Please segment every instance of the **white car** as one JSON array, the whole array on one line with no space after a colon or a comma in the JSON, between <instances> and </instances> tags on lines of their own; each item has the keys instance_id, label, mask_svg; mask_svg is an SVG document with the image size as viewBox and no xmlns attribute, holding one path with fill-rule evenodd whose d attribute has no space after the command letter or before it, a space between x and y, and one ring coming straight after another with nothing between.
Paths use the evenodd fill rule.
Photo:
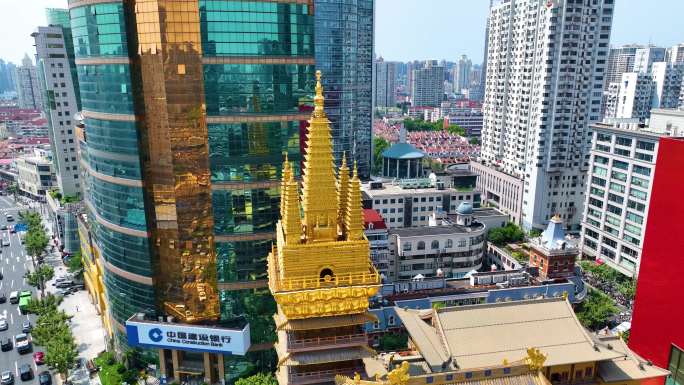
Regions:
<instances>
[{"instance_id":1,"label":"white car","mask_svg":"<svg viewBox=\"0 0 684 385\"><path fill-rule=\"evenodd\" d=\"M12 372L8 371L4 371L0 376L0 384L5 385L10 385L14 383L14 377Z\"/></svg>"},{"instance_id":2,"label":"white car","mask_svg":"<svg viewBox=\"0 0 684 385\"><path fill-rule=\"evenodd\" d=\"M10 242L9 239L5 238L4 238L2 242L2 246L5 247L6 247L10 246Z\"/></svg>"},{"instance_id":3,"label":"white car","mask_svg":"<svg viewBox=\"0 0 684 385\"><path fill-rule=\"evenodd\" d=\"M4 331L8 330L8 324L6 320L0 320L0 331Z\"/></svg>"}]
</instances>

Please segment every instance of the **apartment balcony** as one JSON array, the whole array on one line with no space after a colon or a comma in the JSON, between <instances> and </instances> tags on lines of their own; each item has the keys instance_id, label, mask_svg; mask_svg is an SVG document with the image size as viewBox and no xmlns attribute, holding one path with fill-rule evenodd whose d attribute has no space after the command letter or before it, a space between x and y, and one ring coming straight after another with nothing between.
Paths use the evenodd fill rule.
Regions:
<instances>
[{"instance_id":1,"label":"apartment balcony","mask_svg":"<svg viewBox=\"0 0 684 385\"><path fill-rule=\"evenodd\" d=\"M364 333L359 333L357 334L310 338L304 339L288 338L287 345L287 350L290 352L301 352L315 350L339 348L358 346L365 346L368 342L368 336Z\"/></svg>"},{"instance_id":2,"label":"apartment balcony","mask_svg":"<svg viewBox=\"0 0 684 385\"><path fill-rule=\"evenodd\" d=\"M364 373L365 371L363 367L358 367L356 368L348 369L315 371L309 372L292 373L288 374L288 384L295 385L303 385L321 383L333 383L336 375L341 375L349 377L353 377L357 373Z\"/></svg>"}]
</instances>

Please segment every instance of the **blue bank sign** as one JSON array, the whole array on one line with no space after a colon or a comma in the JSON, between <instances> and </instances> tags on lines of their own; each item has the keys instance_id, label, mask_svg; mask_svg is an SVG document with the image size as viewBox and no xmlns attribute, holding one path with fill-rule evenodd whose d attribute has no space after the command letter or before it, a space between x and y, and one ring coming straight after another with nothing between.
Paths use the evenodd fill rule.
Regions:
<instances>
[{"instance_id":1,"label":"blue bank sign","mask_svg":"<svg viewBox=\"0 0 684 385\"><path fill-rule=\"evenodd\" d=\"M249 324L241 330L205 326L147 321L142 321L132 318L126 322L127 339L130 346L139 346L159 349L160 348L184 350L224 354L244 355L250 346L250 335Z\"/></svg>"}]
</instances>

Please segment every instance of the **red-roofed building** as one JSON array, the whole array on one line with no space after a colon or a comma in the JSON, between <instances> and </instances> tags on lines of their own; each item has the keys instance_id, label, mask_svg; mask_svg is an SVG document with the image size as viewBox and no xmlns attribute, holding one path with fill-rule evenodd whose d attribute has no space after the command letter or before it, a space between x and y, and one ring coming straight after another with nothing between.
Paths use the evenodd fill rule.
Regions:
<instances>
[{"instance_id":1,"label":"red-roofed building","mask_svg":"<svg viewBox=\"0 0 684 385\"><path fill-rule=\"evenodd\" d=\"M380 274L384 277L383 281L387 282L394 280L394 273L390 267L394 263L390 263L389 256L388 230L383 218L375 209L363 209L364 227L364 232L370 244L370 253L372 261Z\"/></svg>"}]
</instances>

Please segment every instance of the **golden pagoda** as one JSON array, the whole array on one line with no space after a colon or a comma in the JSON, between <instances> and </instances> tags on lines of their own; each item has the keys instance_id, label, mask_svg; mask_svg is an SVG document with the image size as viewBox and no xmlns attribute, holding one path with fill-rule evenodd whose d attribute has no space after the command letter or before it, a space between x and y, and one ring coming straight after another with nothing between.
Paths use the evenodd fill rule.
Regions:
<instances>
[{"instance_id":1,"label":"golden pagoda","mask_svg":"<svg viewBox=\"0 0 684 385\"><path fill-rule=\"evenodd\" d=\"M318 70L314 111L310 120L301 191L286 158L283 169L281 189L281 219L277 225L277 242L268 258L269 287L278 305L278 311L275 317L278 334L276 349L279 359L278 380L281 385L292 384L297 385L333 383L336 375L351 375L357 372L364 373L363 359L373 357L376 353L368 347L368 338L362 325L373 318L368 312L368 299L377 293L380 284L379 275L371 263L368 242L363 233L363 225L360 184L355 165L351 177L345 158L336 176L332 151L330 124L325 113L323 91Z\"/></svg>"}]
</instances>

